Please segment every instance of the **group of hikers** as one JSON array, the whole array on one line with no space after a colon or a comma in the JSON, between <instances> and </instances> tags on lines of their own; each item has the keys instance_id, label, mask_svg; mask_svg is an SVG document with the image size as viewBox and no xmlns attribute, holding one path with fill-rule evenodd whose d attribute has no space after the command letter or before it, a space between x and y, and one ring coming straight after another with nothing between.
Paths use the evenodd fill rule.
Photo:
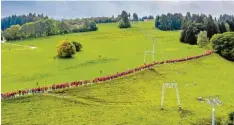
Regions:
<instances>
[{"instance_id":1,"label":"group of hikers","mask_svg":"<svg viewBox=\"0 0 234 125\"><path fill-rule=\"evenodd\" d=\"M61 89L68 88L76 86L85 85L92 83L99 83L114 79L130 74L141 71L142 70L149 68L151 68L156 65L167 63L181 62L184 61L195 59L212 54L214 52L210 50L201 55L196 56L192 56L185 58L177 59L173 60L169 60L158 62L154 62L149 64L145 64L141 66L134 69L129 69L126 71L119 73L118 72L115 74L103 77L94 78L94 79L90 81L91 80L83 80L59 84L54 85L47 87L41 87L29 89L16 91L14 92L10 92L1 94L2 99L14 97L31 94L42 93L55 90Z\"/></svg>"}]
</instances>

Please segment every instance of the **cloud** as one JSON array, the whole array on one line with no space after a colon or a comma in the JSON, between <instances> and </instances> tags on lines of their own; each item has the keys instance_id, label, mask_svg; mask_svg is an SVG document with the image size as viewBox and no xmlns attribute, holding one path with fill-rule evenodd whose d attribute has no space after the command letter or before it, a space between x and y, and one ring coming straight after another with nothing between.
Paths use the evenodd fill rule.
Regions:
<instances>
[{"instance_id":1,"label":"cloud","mask_svg":"<svg viewBox=\"0 0 234 125\"><path fill-rule=\"evenodd\" d=\"M9 16L14 14L18 15L32 13L43 13L48 16L54 18L58 19L65 18L77 18L97 16L110 16L114 15L116 16L121 13L122 10L126 10L126 11L131 13L136 12L140 17L148 15L156 15L170 12L171 13L179 12L183 14L187 12L196 13L201 13L210 14L214 16L218 16L221 14L234 14L234 1L116 1L118 2L110 1L53 1L29 1L25 2L21 1L2 1L2 17Z\"/></svg>"}]
</instances>

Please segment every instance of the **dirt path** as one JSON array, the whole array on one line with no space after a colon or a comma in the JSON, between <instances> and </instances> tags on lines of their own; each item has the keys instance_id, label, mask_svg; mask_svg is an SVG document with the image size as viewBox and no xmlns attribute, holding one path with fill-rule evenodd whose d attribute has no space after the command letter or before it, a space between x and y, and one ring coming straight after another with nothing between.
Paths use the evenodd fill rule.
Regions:
<instances>
[{"instance_id":1,"label":"dirt path","mask_svg":"<svg viewBox=\"0 0 234 125\"><path fill-rule=\"evenodd\" d=\"M16 44L8 43L4 42L3 44L8 44L16 46L24 47L32 49L36 49L38 47L32 46L28 46Z\"/></svg>"}]
</instances>

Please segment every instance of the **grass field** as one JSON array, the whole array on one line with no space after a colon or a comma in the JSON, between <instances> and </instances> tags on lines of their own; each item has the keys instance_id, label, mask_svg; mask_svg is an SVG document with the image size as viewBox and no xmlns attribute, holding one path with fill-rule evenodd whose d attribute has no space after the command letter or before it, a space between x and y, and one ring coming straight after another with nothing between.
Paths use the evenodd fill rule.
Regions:
<instances>
[{"instance_id":1,"label":"grass field","mask_svg":"<svg viewBox=\"0 0 234 125\"><path fill-rule=\"evenodd\" d=\"M187 125L191 124L202 118L211 118L211 106L206 102L202 103L196 100L197 97L219 96L224 104L216 107L216 116L226 120L229 112L234 111L234 63L226 60L216 54L212 55L195 60L173 64L165 64L157 66L152 70L146 70L134 75L100 84L79 87L51 93L45 95L43 94L2 101L2 124L7 125L100 125ZM2 50L7 50L2 52L2 92L15 90L28 87L35 87L37 80L40 85L57 83L83 79L89 79L97 76L110 74L138 66L143 63L143 51L151 49L151 40L143 35L142 30L157 38L156 47L156 53L155 57L157 61L184 57L191 55L198 55L207 50L197 47L179 43L179 36L180 32L176 31L168 32L160 31L153 28L153 22L143 22L133 24L133 28L129 29L118 29L115 24L99 24L99 30L95 32L71 34L60 36L56 36L27 40L20 42L15 42L15 44L33 45L37 47L35 50L9 51L10 46L2 43ZM66 38L79 41L84 47L82 52L77 54L73 59L63 60L53 58L56 51L55 47L58 42ZM166 89L164 111L160 111L161 92L162 84L166 82L177 82L179 86L181 105L183 110L179 113L176 99L175 90ZM99 74L101 69L104 74ZM98 58L101 54L101 59ZM165 52L163 57L163 50Z\"/></svg>"},{"instance_id":2,"label":"grass field","mask_svg":"<svg viewBox=\"0 0 234 125\"><path fill-rule=\"evenodd\" d=\"M225 121L228 113L234 110L234 79L232 76L234 73L234 67L233 63L227 61L214 54L213 55L196 60L181 63L160 65L152 70L147 70L135 75L105 83L96 85L85 86L66 90L61 93L57 93L57 92L46 95L29 96L21 99L5 101L2 102L2 123L6 125L33 125L31 124L40 125L49 124L53 125L57 124L70 125L74 124L85 125L133 125L137 124L144 125L187 125L193 123L202 118L211 118L211 106L207 102L201 103L195 99L199 96L203 97L214 96L219 96L223 103L223 105L216 107L216 117L222 117ZM177 82L179 86L180 95L183 112L179 112L178 110L175 90L166 89L165 98L165 111L160 111L161 85L165 82Z\"/></svg>"},{"instance_id":3,"label":"grass field","mask_svg":"<svg viewBox=\"0 0 234 125\"><path fill-rule=\"evenodd\" d=\"M179 31L172 31L170 32L160 31L154 28L154 22L142 22L140 23L134 23L132 28L128 29L119 29L115 23L111 24L98 24L99 30L94 32L82 33L78 33L39 38L13 42L16 44L21 44L26 46L33 45L37 47L37 48L33 50L28 48L6 44L2 44L2 91L5 92L21 89L37 87L37 81L39 86L49 85L71 81L91 79L95 77L111 74L125 70L129 68L135 68L135 67L143 64L144 50L152 50L152 42L150 38L144 36L142 31L146 32L151 36L156 37L156 53L155 57L156 61L175 58L186 57L190 55L198 55L206 51L196 46L192 46L185 44L181 44L179 41ZM54 59L56 52L56 45L63 39L75 40L79 41L83 46L83 51L75 55L74 59ZM100 74L100 70L102 70L102 74Z\"/></svg>"}]
</instances>

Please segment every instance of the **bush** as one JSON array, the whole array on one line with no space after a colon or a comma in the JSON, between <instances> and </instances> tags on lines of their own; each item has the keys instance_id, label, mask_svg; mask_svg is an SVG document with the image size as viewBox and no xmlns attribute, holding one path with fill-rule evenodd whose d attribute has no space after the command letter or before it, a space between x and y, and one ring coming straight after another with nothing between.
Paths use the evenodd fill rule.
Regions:
<instances>
[{"instance_id":1,"label":"bush","mask_svg":"<svg viewBox=\"0 0 234 125\"><path fill-rule=\"evenodd\" d=\"M125 25L123 20L120 20L118 24L118 27L121 28L125 28Z\"/></svg>"},{"instance_id":2,"label":"bush","mask_svg":"<svg viewBox=\"0 0 234 125\"><path fill-rule=\"evenodd\" d=\"M210 118L202 118L195 122L196 123L190 123L193 125L211 125L212 120L211 116ZM223 125L224 123L223 119L219 117L216 117L215 120L215 125Z\"/></svg>"},{"instance_id":3,"label":"bush","mask_svg":"<svg viewBox=\"0 0 234 125\"><path fill-rule=\"evenodd\" d=\"M90 21L92 22L89 22L89 30L94 31L98 29L95 22L94 21Z\"/></svg>"},{"instance_id":4,"label":"bush","mask_svg":"<svg viewBox=\"0 0 234 125\"><path fill-rule=\"evenodd\" d=\"M81 44L75 41L72 42L72 43L75 47L76 48L76 52L79 52L81 50L82 46Z\"/></svg>"},{"instance_id":5,"label":"bush","mask_svg":"<svg viewBox=\"0 0 234 125\"><path fill-rule=\"evenodd\" d=\"M64 40L60 42L57 47L57 56L61 58L69 58L73 56L71 55L74 55L76 51L76 49L74 45L70 42L68 40Z\"/></svg>"},{"instance_id":6,"label":"bush","mask_svg":"<svg viewBox=\"0 0 234 125\"><path fill-rule=\"evenodd\" d=\"M200 47L204 47L208 45L209 43L209 38L207 36L207 32L205 31L200 31L199 35L198 33L197 43Z\"/></svg>"},{"instance_id":7,"label":"bush","mask_svg":"<svg viewBox=\"0 0 234 125\"><path fill-rule=\"evenodd\" d=\"M234 111L230 113L229 116L229 120L233 122L234 124Z\"/></svg>"},{"instance_id":8,"label":"bush","mask_svg":"<svg viewBox=\"0 0 234 125\"><path fill-rule=\"evenodd\" d=\"M118 25L120 29L121 28L129 28L131 26L130 23L126 23L122 20L120 20Z\"/></svg>"},{"instance_id":9,"label":"bush","mask_svg":"<svg viewBox=\"0 0 234 125\"><path fill-rule=\"evenodd\" d=\"M234 61L234 32L226 32L222 34L216 34L212 37L210 41L211 41L213 49L219 54L225 58L229 60Z\"/></svg>"}]
</instances>

